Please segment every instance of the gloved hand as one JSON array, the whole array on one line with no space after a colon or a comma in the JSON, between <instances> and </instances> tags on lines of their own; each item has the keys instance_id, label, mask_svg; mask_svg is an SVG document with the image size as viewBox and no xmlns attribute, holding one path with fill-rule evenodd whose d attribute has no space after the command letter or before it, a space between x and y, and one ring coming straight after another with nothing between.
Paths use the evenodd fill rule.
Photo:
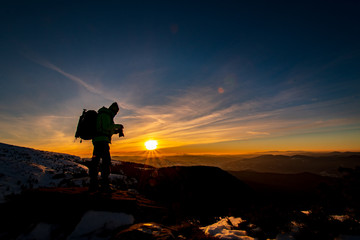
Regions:
<instances>
[{"instance_id":1,"label":"gloved hand","mask_svg":"<svg viewBox=\"0 0 360 240\"><path fill-rule=\"evenodd\" d=\"M120 126L120 127L116 129L115 133L118 133L119 135L119 137L124 137L123 129L124 129L123 125L119 124Z\"/></svg>"}]
</instances>

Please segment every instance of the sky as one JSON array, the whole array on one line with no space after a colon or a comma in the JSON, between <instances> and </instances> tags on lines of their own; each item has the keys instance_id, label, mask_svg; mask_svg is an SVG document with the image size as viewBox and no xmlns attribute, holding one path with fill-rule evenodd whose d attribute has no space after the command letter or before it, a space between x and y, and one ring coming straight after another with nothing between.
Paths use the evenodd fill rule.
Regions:
<instances>
[{"instance_id":1,"label":"sky","mask_svg":"<svg viewBox=\"0 0 360 240\"><path fill-rule=\"evenodd\" d=\"M84 156L92 156L92 141L74 141L76 125L83 109L97 109L117 101L121 109L113 121L125 125L125 139L113 135L111 147L112 154L134 154L145 151L144 142L149 139L158 140L158 151L167 154L236 154L269 151L360 151L360 13L360 1L337 1L144 1L15 1L1 1L0 16L0 142L50 151L57 151Z\"/></svg>"}]
</instances>

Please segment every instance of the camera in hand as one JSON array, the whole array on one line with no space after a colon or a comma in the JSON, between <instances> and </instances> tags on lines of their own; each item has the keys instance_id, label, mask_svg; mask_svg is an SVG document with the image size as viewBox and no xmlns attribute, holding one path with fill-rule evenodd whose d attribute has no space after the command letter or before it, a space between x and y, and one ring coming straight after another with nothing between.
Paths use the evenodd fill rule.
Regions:
<instances>
[{"instance_id":1,"label":"camera in hand","mask_svg":"<svg viewBox=\"0 0 360 240\"><path fill-rule=\"evenodd\" d=\"M119 137L124 137L123 129L124 129L123 125L120 126L122 127L120 127L115 130L116 131L114 132L119 134Z\"/></svg>"}]
</instances>

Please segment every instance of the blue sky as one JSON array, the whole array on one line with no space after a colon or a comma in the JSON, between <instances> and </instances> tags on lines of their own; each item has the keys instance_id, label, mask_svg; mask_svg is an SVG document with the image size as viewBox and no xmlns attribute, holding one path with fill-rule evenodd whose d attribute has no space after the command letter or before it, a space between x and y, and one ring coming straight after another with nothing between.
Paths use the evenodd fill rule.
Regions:
<instances>
[{"instance_id":1,"label":"blue sky","mask_svg":"<svg viewBox=\"0 0 360 240\"><path fill-rule=\"evenodd\" d=\"M92 145L88 143L80 145L73 142L74 129L82 108L97 109L117 101L121 107L120 113L114 120L124 124L127 132L125 140L114 138L113 149L122 152L139 150L145 139L158 139L160 147L196 146L212 146L218 143L230 152L246 152L245 146L253 151L301 149L308 150L355 150L359 139L360 41L360 3L355 1L133 1L126 3L119 1L4 1L0 11L0 141L14 144L73 153L87 151ZM256 144L249 147L249 143L256 140ZM269 147L270 138L273 144Z\"/></svg>"}]
</instances>

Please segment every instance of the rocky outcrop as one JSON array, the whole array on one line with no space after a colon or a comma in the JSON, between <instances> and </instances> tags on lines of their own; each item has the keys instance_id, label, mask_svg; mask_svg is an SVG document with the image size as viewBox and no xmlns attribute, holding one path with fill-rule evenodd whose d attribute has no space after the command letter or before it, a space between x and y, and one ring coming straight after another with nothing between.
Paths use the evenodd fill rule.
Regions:
<instances>
[{"instance_id":1,"label":"rocky outcrop","mask_svg":"<svg viewBox=\"0 0 360 240\"><path fill-rule=\"evenodd\" d=\"M234 208L241 206L246 206L251 200L253 196L253 192L250 187L232 175L227 172L215 167L200 166L186 167L178 167L154 168L144 168L134 172L134 170L130 173L124 171L125 175L137 178L138 183L137 190L148 198L153 199L164 204L169 208L173 214L184 215L202 216L211 215L215 216L227 214Z\"/></svg>"},{"instance_id":2,"label":"rocky outcrop","mask_svg":"<svg viewBox=\"0 0 360 240\"><path fill-rule=\"evenodd\" d=\"M8 202L0 205L0 211L2 216L0 222L0 233L7 238L15 238L19 233L23 233L35 228L38 223L50 223L57 226L57 231L66 236L72 233L85 214L90 211L118 213L123 213L134 217L134 223L146 222L151 221L162 222L167 221L168 209L138 194L127 191L117 191L111 194L97 193L89 193L87 188L45 188L43 189L31 190L23 192L22 194L11 197Z\"/></svg>"}]
</instances>

